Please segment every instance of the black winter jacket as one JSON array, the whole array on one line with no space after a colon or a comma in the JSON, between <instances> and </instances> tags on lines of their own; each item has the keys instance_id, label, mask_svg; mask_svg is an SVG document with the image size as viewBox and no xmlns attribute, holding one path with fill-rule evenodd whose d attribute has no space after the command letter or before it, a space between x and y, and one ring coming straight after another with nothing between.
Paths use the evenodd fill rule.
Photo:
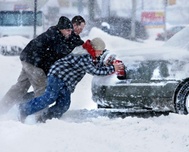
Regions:
<instances>
[{"instance_id":1,"label":"black winter jacket","mask_svg":"<svg viewBox=\"0 0 189 152\"><path fill-rule=\"evenodd\" d=\"M56 26L53 26L48 29L48 30L29 42L25 48L23 50L20 55L20 60L31 64L39 68L43 69L46 74L47 75L50 68L53 64L54 62L72 52L72 51L75 47L83 44L84 43L81 39L80 36L76 35L73 31L69 39L65 39L65 38L61 33Z\"/></svg>"}]
</instances>

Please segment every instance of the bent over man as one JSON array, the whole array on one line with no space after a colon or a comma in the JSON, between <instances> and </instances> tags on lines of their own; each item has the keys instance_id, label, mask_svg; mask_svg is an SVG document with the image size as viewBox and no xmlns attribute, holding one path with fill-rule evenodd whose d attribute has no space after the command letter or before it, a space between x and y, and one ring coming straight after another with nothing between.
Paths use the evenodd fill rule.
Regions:
<instances>
[{"instance_id":1,"label":"bent over man","mask_svg":"<svg viewBox=\"0 0 189 152\"><path fill-rule=\"evenodd\" d=\"M70 54L65 57L60 59L54 63L48 74L48 79L46 91L43 95L33 99L25 103L20 104L19 108L21 116L21 121L23 121L27 116L35 113L46 108L48 108L47 111L40 117L39 121L44 122L46 119L59 118L69 109L71 100L70 97L72 92L73 93L76 86L82 79L86 73L93 75L99 75L103 76L111 74L119 70L124 68L124 65L119 63L114 63L111 65L104 66L106 65L99 66L98 62L99 61L95 59L100 56L105 48L105 42L100 38L96 38L92 40L87 40L82 46L78 47ZM52 107L47 107L55 102Z\"/></svg>"}]
</instances>

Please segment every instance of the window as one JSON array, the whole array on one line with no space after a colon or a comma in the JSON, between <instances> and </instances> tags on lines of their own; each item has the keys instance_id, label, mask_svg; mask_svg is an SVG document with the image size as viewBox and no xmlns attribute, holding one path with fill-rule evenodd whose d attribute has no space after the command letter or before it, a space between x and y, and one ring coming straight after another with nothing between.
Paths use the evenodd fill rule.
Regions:
<instances>
[{"instance_id":1,"label":"window","mask_svg":"<svg viewBox=\"0 0 189 152\"><path fill-rule=\"evenodd\" d=\"M22 14L22 25L25 26L33 26L34 24L34 13L31 11L23 11ZM37 12L37 16L36 23L37 26L42 26L42 13L41 12Z\"/></svg>"},{"instance_id":2,"label":"window","mask_svg":"<svg viewBox=\"0 0 189 152\"><path fill-rule=\"evenodd\" d=\"M0 26L20 26L21 18L21 13L17 11L15 12L3 11L1 12L0 13L0 21L1 19L0 23Z\"/></svg>"},{"instance_id":3,"label":"window","mask_svg":"<svg viewBox=\"0 0 189 152\"><path fill-rule=\"evenodd\" d=\"M7 36L19 35L22 36L29 38L33 38L34 34L34 12L32 11L0 11L0 37ZM43 15L41 11L39 11L38 13L37 11L36 26L36 35L38 35L42 33L43 31Z\"/></svg>"},{"instance_id":4,"label":"window","mask_svg":"<svg viewBox=\"0 0 189 152\"><path fill-rule=\"evenodd\" d=\"M32 11L25 11L21 12L17 11L1 11L0 14L0 26L21 26L19 25L28 26L33 26L34 24L34 12ZM36 25L38 26L42 26L42 13L40 10L38 13L37 11L37 16Z\"/></svg>"}]
</instances>

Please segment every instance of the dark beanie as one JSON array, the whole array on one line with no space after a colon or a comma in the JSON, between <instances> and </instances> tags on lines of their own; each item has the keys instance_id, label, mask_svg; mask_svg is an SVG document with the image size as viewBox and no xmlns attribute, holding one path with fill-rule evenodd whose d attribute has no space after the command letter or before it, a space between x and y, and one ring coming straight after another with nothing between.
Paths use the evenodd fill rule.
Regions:
<instances>
[{"instance_id":1,"label":"dark beanie","mask_svg":"<svg viewBox=\"0 0 189 152\"><path fill-rule=\"evenodd\" d=\"M58 29L73 29L73 26L71 22L67 17L63 16L62 15L59 19L58 24L56 25Z\"/></svg>"}]
</instances>

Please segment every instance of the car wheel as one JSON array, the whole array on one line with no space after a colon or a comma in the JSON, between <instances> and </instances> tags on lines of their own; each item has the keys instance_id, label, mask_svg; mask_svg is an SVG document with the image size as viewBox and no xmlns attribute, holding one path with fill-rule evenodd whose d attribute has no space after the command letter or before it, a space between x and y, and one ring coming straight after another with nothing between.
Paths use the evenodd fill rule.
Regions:
<instances>
[{"instance_id":1,"label":"car wheel","mask_svg":"<svg viewBox=\"0 0 189 152\"><path fill-rule=\"evenodd\" d=\"M188 78L184 80L180 83L179 84L176 89L174 95L174 104L176 113L182 114L186 114L185 115L189 113L189 78Z\"/></svg>"}]
</instances>

